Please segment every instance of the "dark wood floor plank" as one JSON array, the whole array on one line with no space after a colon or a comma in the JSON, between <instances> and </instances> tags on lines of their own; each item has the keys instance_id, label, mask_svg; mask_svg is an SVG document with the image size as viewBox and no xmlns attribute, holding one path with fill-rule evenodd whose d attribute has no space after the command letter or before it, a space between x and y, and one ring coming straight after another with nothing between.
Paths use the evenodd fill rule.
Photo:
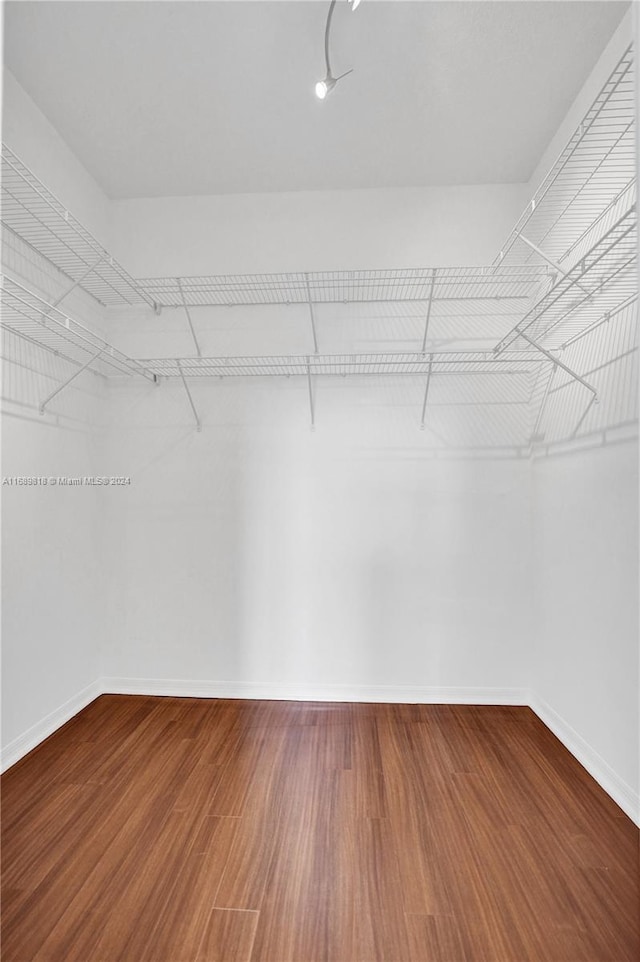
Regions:
<instances>
[{"instance_id":1,"label":"dark wood floor plank","mask_svg":"<svg viewBox=\"0 0 640 962\"><path fill-rule=\"evenodd\" d=\"M567 962L636 962L640 955L640 848L637 828L527 707L340 704L102 696L2 776L2 962Z\"/></svg>"},{"instance_id":2,"label":"dark wood floor plank","mask_svg":"<svg viewBox=\"0 0 640 962\"><path fill-rule=\"evenodd\" d=\"M7 832L3 841L3 884L34 888L60 859L60 836L65 837L67 844L80 838L88 815L95 811L95 803L99 801L97 788L93 786L64 785L60 787L53 786L48 805L41 804L37 813L33 813L30 820L11 832Z\"/></svg>"},{"instance_id":3,"label":"dark wood floor plank","mask_svg":"<svg viewBox=\"0 0 640 962\"><path fill-rule=\"evenodd\" d=\"M257 816L254 818L237 820L234 844L217 892L215 900L216 907L255 910L261 905L274 850L276 823L263 816Z\"/></svg>"},{"instance_id":4,"label":"dark wood floor plank","mask_svg":"<svg viewBox=\"0 0 640 962\"><path fill-rule=\"evenodd\" d=\"M355 828L353 772L342 769L326 770L319 766L307 768L301 764L296 773L300 786L297 801L277 825L273 856L257 928L252 962L277 959L281 962L322 962L329 959L351 958L353 945ZM317 753L323 758L325 746L320 738Z\"/></svg>"},{"instance_id":5,"label":"dark wood floor plank","mask_svg":"<svg viewBox=\"0 0 640 962\"><path fill-rule=\"evenodd\" d=\"M375 718L354 710L352 753L352 769L354 776L356 814L362 817L386 817L388 812L386 785L378 727Z\"/></svg>"},{"instance_id":6,"label":"dark wood floor plank","mask_svg":"<svg viewBox=\"0 0 640 962\"><path fill-rule=\"evenodd\" d=\"M193 958L194 962L250 962L255 931L259 913L251 911L227 910L213 909L198 954ZM182 962L181 958L177 956L178 962ZM186 956L183 962L187 962Z\"/></svg>"},{"instance_id":7,"label":"dark wood floor plank","mask_svg":"<svg viewBox=\"0 0 640 962\"><path fill-rule=\"evenodd\" d=\"M285 729L262 729L252 728L241 732L239 738L235 743L233 755L222 769L223 777L209 805L208 814L222 816L241 816L252 798L261 798L264 793L264 785L262 780L270 778L273 760L277 756L284 737Z\"/></svg>"},{"instance_id":8,"label":"dark wood floor plank","mask_svg":"<svg viewBox=\"0 0 640 962\"><path fill-rule=\"evenodd\" d=\"M404 911L400 911L401 901L399 895L401 891L397 841L388 819L371 818L358 820L355 848L354 871L354 930L351 957L354 962L382 961L390 958L397 962L411 962L410 947ZM388 910L393 905L393 911Z\"/></svg>"},{"instance_id":9,"label":"dark wood floor plank","mask_svg":"<svg viewBox=\"0 0 640 962\"><path fill-rule=\"evenodd\" d=\"M196 958L207 929L223 871L227 863L239 820L232 818L205 817L191 851L183 860L179 870L173 873L172 884L162 911L153 916L153 903L149 903L150 917L148 928L136 928L134 936L127 943L120 959L135 962L155 962L160 959L190 962Z\"/></svg>"},{"instance_id":10,"label":"dark wood floor plank","mask_svg":"<svg viewBox=\"0 0 640 962\"><path fill-rule=\"evenodd\" d=\"M131 860L127 858L136 841L144 837L145 829L168 814L166 802L156 800L155 806L130 816L122 828L122 812L104 818L104 836L96 835L79 842L71 857L62 857L41 883L28 893L28 897L10 917L4 912L2 920L2 948L4 958L24 962L35 959L40 949L51 936L61 944L74 939L75 928L92 908L103 906L103 925L113 880L126 881L126 869L132 870ZM62 917L66 917L57 939L55 933ZM56 957L56 948L51 948L52 958Z\"/></svg>"},{"instance_id":11,"label":"dark wood floor plank","mask_svg":"<svg viewBox=\"0 0 640 962\"><path fill-rule=\"evenodd\" d=\"M171 876L163 871L163 861L167 860L171 870L174 852L171 846L181 848L185 843L185 814L170 812L160 819L158 828L148 823L129 844L125 857L117 861L111 849L101 860L87 880L89 884L80 890L34 957L34 962L80 962L87 959L107 957L110 952L114 959L119 957L128 939L148 921L143 911L146 902L153 896L158 909L162 908L163 899ZM109 906L109 910L100 912L95 897L96 890L100 890L100 900Z\"/></svg>"},{"instance_id":12,"label":"dark wood floor plank","mask_svg":"<svg viewBox=\"0 0 640 962\"><path fill-rule=\"evenodd\" d=\"M407 914L406 919L411 962L468 962L475 962L472 947L466 942L456 919L452 916L425 915Z\"/></svg>"}]
</instances>

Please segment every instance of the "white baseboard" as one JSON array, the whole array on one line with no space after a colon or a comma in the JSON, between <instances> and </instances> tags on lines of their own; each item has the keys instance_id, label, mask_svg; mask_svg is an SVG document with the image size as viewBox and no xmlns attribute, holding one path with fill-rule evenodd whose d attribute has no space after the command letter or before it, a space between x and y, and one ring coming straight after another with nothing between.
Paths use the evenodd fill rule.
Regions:
<instances>
[{"instance_id":1,"label":"white baseboard","mask_svg":"<svg viewBox=\"0 0 640 962\"><path fill-rule=\"evenodd\" d=\"M390 686L329 685L317 684L309 685L248 682L213 681L200 681L177 679L152 679L107 677L102 679L102 689L104 693L173 696L178 697L257 699L274 700L430 704L528 705L528 690L514 688Z\"/></svg>"},{"instance_id":2,"label":"white baseboard","mask_svg":"<svg viewBox=\"0 0 640 962\"><path fill-rule=\"evenodd\" d=\"M101 680L97 680L79 692L21 735L11 741L2 751L0 771L4 771L13 765L51 735L103 692Z\"/></svg>"},{"instance_id":3,"label":"white baseboard","mask_svg":"<svg viewBox=\"0 0 640 962\"><path fill-rule=\"evenodd\" d=\"M636 824L640 824L640 797L563 717L533 692L521 688L324 685L307 685L173 679L157 679L104 677L91 684L7 745L2 754L1 771L6 770L53 733L102 693L208 698L231 698L277 700L422 704L509 705L529 706L619 806Z\"/></svg>"},{"instance_id":4,"label":"white baseboard","mask_svg":"<svg viewBox=\"0 0 640 962\"><path fill-rule=\"evenodd\" d=\"M530 692L529 705L536 714L607 793L634 822L640 826L640 795L619 776L587 741L560 715L547 703L533 692Z\"/></svg>"}]
</instances>

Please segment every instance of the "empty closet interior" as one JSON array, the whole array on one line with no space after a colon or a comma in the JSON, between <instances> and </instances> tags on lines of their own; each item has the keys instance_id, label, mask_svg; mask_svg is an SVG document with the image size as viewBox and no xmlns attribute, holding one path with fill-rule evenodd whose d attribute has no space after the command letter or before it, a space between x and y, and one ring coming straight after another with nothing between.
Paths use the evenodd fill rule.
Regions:
<instances>
[{"instance_id":1,"label":"empty closet interior","mask_svg":"<svg viewBox=\"0 0 640 962\"><path fill-rule=\"evenodd\" d=\"M638 818L636 105L631 15L624 4L601 44L525 181L372 186L356 170L370 170L371 156L353 157L352 188L301 189L297 171L282 170L282 187L181 196L111 193L93 178L41 108L23 48L26 30L40 52L44 30L9 3L6 34L18 50L6 76L2 157L3 555L3 724L5 768L15 762L100 693L307 700L530 705L626 812ZM333 123L363 91L356 66L321 105L307 95L329 145ZM321 45L326 4L256 4L260 7L314 7L313 22L291 14ZM219 130L220 154L241 149L243 130ZM525 4L372 4L376 7L529 7ZM362 4L363 25L383 14ZM96 109L86 126L111 122Z\"/></svg>"}]
</instances>

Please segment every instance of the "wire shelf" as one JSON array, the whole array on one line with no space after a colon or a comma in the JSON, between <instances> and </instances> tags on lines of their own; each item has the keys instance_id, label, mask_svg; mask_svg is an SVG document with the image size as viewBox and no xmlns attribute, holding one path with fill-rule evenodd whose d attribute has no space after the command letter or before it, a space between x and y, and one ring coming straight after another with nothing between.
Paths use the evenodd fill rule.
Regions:
<instances>
[{"instance_id":1,"label":"wire shelf","mask_svg":"<svg viewBox=\"0 0 640 962\"><path fill-rule=\"evenodd\" d=\"M282 273L139 279L136 284L150 299L166 307L232 306L413 301L528 299L550 270L545 264L524 266L465 267Z\"/></svg>"},{"instance_id":2,"label":"wire shelf","mask_svg":"<svg viewBox=\"0 0 640 962\"><path fill-rule=\"evenodd\" d=\"M557 263L576 260L576 247L601 223L603 234L611 224L607 220L613 206L618 208L613 215L616 220L623 212L619 209L621 200L629 207L635 202L636 159L635 154L635 101L632 47L629 47L523 213L505 243L495 263L529 264L538 256L523 239L522 234Z\"/></svg>"},{"instance_id":3,"label":"wire shelf","mask_svg":"<svg viewBox=\"0 0 640 962\"><path fill-rule=\"evenodd\" d=\"M632 50L628 49L530 202L492 266L219 275L133 279L6 146L2 154L2 225L10 232L4 252L16 236L77 285L106 307L133 306L133 318L149 306L185 309L198 354L201 352L189 309L199 307L308 305L316 353L305 355L130 358L60 310L59 303L70 291L51 302L6 278L2 288L2 327L18 338L17 345L34 344L77 367L75 377L84 367L106 376L125 375L182 380L198 431L202 423L190 389L195 378L303 378L308 379L311 423L315 423L313 378L410 377L421 379L422 426L434 400L429 384L437 376L435 406L458 405L456 424L461 426L461 409L469 415L467 441L474 447L484 438L487 443L547 444L630 422L637 415L636 246L635 111ZM339 305L322 312L328 324L366 316L367 322L382 314L385 341L399 346L416 341L415 332L399 341L387 322L397 314L420 318L422 352L317 354L315 305ZM503 337L494 350L470 350L470 345L484 348ZM69 381L39 404L42 410ZM363 338L343 344L357 350ZM415 384L407 379L400 388L413 391ZM398 382L386 381L389 390L400 389ZM43 362L60 363L43 353Z\"/></svg>"},{"instance_id":4,"label":"wire shelf","mask_svg":"<svg viewBox=\"0 0 640 962\"><path fill-rule=\"evenodd\" d=\"M265 377L316 376L409 375L426 376L430 373L447 375L528 374L537 370L539 366L550 363L545 357L530 350L509 352L496 356L492 351L417 353L387 353L286 356L182 358L140 359L140 363L159 377Z\"/></svg>"},{"instance_id":5,"label":"wire shelf","mask_svg":"<svg viewBox=\"0 0 640 962\"><path fill-rule=\"evenodd\" d=\"M512 344L523 333L537 340L544 339L547 347L562 346L568 339L573 338L617 311L637 297L637 229L635 206L624 215L582 259L545 294L501 342L495 350L500 351ZM547 341L552 334L553 342Z\"/></svg>"},{"instance_id":6,"label":"wire shelf","mask_svg":"<svg viewBox=\"0 0 640 962\"><path fill-rule=\"evenodd\" d=\"M40 297L6 277L2 279L1 298L1 326L12 333L77 365L83 365L90 361L88 368L107 377L120 375L141 376L155 381L154 374L137 361L128 357L99 336ZM90 360L99 352L103 352L94 361Z\"/></svg>"},{"instance_id":7,"label":"wire shelf","mask_svg":"<svg viewBox=\"0 0 640 962\"><path fill-rule=\"evenodd\" d=\"M34 175L7 146L2 145L2 194L1 223L49 261L73 281L82 278L81 287L104 305L142 304L153 305L152 300L89 232Z\"/></svg>"}]
</instances>

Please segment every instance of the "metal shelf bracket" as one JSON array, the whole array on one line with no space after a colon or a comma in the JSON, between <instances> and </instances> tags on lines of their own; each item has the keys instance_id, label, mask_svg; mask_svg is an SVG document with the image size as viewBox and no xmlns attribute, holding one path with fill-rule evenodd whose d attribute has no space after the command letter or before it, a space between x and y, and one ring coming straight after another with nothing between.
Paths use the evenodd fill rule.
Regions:
<instances>
[{"instance_id":1,"label":"metal shelf bracket","mask_svg":"<svg viewBox=\"0 0 640 962\"><path fill-rule=\"evenodd\" d=\"M84 364L40 403L39 408L40 415L44 415L47 404L62 391L105 352L106 348L102 348L97 352Z\"/></svg>"},{"instance_id":2,"label":"metal shelf bracket","mask_svg":"<svg viewBox=\"0 0 640 962\"><path fill-rule=\"evenodd\" d=\"M515 330L517 334L538 351L554 363L554 365L562 369L571 377L586 388L597 398L597 390L583 378L551 353L544 348L537 342L526 334L516 328Z\"/></svg>"},{"instance_id":3,"label":"metal shelf bracket","mask_svg":"<svg viewBox=\"0 0 640 962\"><path fill-rule=\"evenodd\" d=\"M423 355L426 351L426 347L432 304L437 271L434 269L432 274L429 291L427 308L426 312L424 332L421 352Z\"/></svg>"},{"instance_id":4,"label":"metal shelf bracket","mask_svg":"<svg viewBox=\"0 0 640 962\"><path fill-rule=\"evenodd\" d=\"M94 272L103 261L103 257L99 257L96 261L83 272L81 276L74 281L70 286L49 305L49 309L42 313L42 320L56 308L77 288L81 286L83 282L90 274Z\"/></svg>"},{"instance_id":5,"label":"metal shelf bracket","mask_svg":"<svg viewBox=\"0 0 640 962\"><path fill-rule=\"evenodd\" d=\"M190 391L184 374L180 360L177 360L177 364L182 382L190 404L196 423L196 428L197 432L201 432L202 428L201 422Z\"/></svg>"},{"instance_id":6,"label":"metal shelf bracket","mask_svg":"<svg viewBox=\"0 0 640 962\"><path fill-rule=\"evenodd\" d=\"M315 431L315 407L311 374L310 361L309 357L307 357L307 375L310 410L310 427L311 431Z\"/></svg>"},{"instance_id":7,"label":"metal shelf bracket","mask_svg":"<svg viewBox=\"0 0 640 962\"><path fill-rule=\"evenodd\" d=\"M549 256L539 247L527 238L524 234L520 233L518 236L528 247L536 253L560 274L564 278L569 277L569 272L563 269L559 263ZM590 297L593 292L589 290L580 283L576 281L576 286ZM584 265L582 265L582 273L584 273Z\"/></svg>"},{"instance_id":8,"label":"metal shelf bracket","mask_svg":"<svg viewBox=\"0 0 640 962\"><path fill-rule=\"evenodd\" d=\"M309 309L311 326L314 348L314 353L318 355L318 345L313 302L311 294L309 279L309 275L305 273L305 280L308 305Z\"/></svg>"},{"instance_id":9,"label":"metal shelf bracket","mask_svg":"<svg viewBox=\"0 0 640 962\"><path fill-rule=\"evenodd\" d=\"M198 357L202 357L200 346L194 329L189 309L185 297L181 280L178 276L176 279L183 307L186 315L190 330L196 349Z\"/></svg>"},{"instance_id":10,"label":"metal shelf bracket","mask_svg":"<svg viewBox=\"0 0 640 962\"><path fill-rule=\"evenodd\" d=\"M424 395L422 409L420 429L425 430L425 424L426 410L432 372L433 360L432 356L430 356Z\"/></svg>"}]
</instances>

